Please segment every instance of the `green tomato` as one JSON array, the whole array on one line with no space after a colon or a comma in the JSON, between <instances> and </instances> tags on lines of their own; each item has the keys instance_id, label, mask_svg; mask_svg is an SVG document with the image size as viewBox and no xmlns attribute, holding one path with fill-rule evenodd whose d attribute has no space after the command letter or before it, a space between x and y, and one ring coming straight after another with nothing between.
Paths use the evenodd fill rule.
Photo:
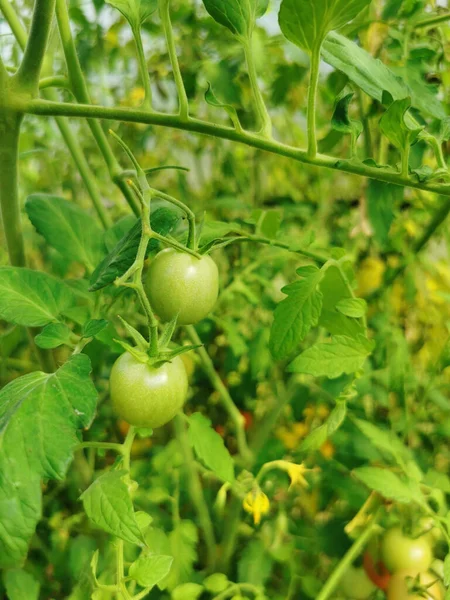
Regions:
<instances>
[{"instance_id":1,"label":"green tomato","mask_svg":"<svg viewBox=\"0 0 450 600\"><path fill-rule=\"evenodd\" d=\"M346 597L352 600L365 600L370 597L377 588L370 580L363 568L358 568L351 565L344 574L340 582L339 589Z\"/></svg>"},{"instance_id":2,"label":"green tomato","mask_svg":"<svg viewBox=\"0 0 450 600\"><path fill-rule=\"evenodd\" d=\"M415 539L405 536L400 527L394 527L386 532L383 537L381 544L381 556L384 563L391 573L410 569L414 569L418 572L424 572L428 570L433 560L433 555L429 540L426 535Z\"/></svg>"},{"instance_id":3,"label":"green tomato","mask_svg":"<svg viewBox=\"0 0 450 600\"><path fill-rule=\"evenodd\" d=\"M173 418L181 408L186 400L188 388L188 380L184 364L179 356L157 368L141 362L128 352L124 352L117 360L112 368L110 378L110 394L114 410L118 416L136 427L151 428L156 428L165 424Z\"/></svg>"},{"instance_id":4,"label":"green tomato","mask_svg":"<svg viewBox=\"0 0 450 600\"><path fill-rule=\"evenodd\" d=\"M417 577L417 571L413 570L407 570L395 573L390 580L387 592L387 600L443 600L444 597L442 584L438 581L436 575L430 572L420 573L419 578L420 584L426 591L424 596L421 591L413 592L407 592L411 585L407 578L410 577L414 578Z\"/></svg>"},{"instance_id":5,"label":"green tomato","mask_svg":"<svg viewBox=\"0 0 450 600\"><path fill-rule=\"evenodd\" d=\"M154 258L150 264L146 278L146 291L151 304L155 311L163 321L170 321L178 314L177 323L181 325L194 324L206 317L214 306L217 300L219 289L219 279L217 266L210 256L204 256L199 259L187 253L168 248L162 251Z\"/></svg>"}]
</instances>

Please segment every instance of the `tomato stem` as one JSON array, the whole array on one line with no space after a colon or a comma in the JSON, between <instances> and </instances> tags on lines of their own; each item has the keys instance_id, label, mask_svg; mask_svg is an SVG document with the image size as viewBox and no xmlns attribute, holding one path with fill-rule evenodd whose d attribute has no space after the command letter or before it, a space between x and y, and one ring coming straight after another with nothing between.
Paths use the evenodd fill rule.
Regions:
<instances>
[{"instance_id":1,"label":"tomato stem","mask_svg":"<svg viewBox=\"0 0 450 600\"><path fill-rule=\"evenodd\" d=\"M260 89L258 83L257 72L253 54L252 39L251 38L243 43L243 47L252 91L255 103L256 113L257 113L260 127L260 134L265 137L270 138L272 137L272 123Z\"/></svg>"},{"instance_id":2,"label":"tomato stem","mask_svg":"<svg viewBox=\"0 0 450 600\"><path fill-rule=\"evenodd\" d=\"M315 158L317 154L316 121L317 90L320 70L320 45L313 48L311 56L310 71L310 75L308 91L307 118L308 148L307 154L311 158Z\"/></svg>"}]
</instances>

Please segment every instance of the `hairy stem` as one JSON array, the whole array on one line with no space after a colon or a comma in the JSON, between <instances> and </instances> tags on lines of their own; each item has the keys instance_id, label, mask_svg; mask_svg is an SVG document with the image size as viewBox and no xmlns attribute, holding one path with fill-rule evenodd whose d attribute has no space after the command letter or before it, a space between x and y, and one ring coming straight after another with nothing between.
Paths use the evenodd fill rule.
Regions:
<instances>
[{"instance_id":1,"label":"hairy stem","mask_svg":"<svg viewBox=\"0 0 450 600\"><path fill-rule=\"evenodd\" d=\"M147 124L163 126L231 140L304 163L341 171L394 184L423 190L444 195L450 197L450 185L443 184L420 182L414 178L406 178L399 174L383 168L372 167L363 163L358 163L319 153L313 158L306 151L247 131L241 132L237 131L233 128L192 118L185 122L176 115L145 111L133 108L96 106L92 105L82 104L49 102L44 100L31 100L22 104L22 111L37 115L84 117L91 119L104 119Z\"/></svg>"},{"instance_id":2,"label":"hairy stem","mask_svg":"<svg viewBox=\"0 0 450 600\"><path fill-rule=\"evenodd\" d=\"M38 94L39 77L46 49L55 7L55 0L35 0L33 15L30 32L21 64L15 76L16 85L23 91L34 95Z\"/></svg>"},{"instance_id":3,"label":"hairy stem","mask_svg":"<svg viewBox=\"0 0 450 600\"><path fill-rule=\"evenodd\" d=\"M260 133L265 137L271 138L272 134L272 122L259 87L258 82L256 67L254 60L253 51L250 39L243 45L251 87L255 104L256 114L257 112L260 128Z\"/></svg>"},{"instance_id":4,"label":"hairy stem","mask_svg":"<svg viewBox=\"0 0 450 600\"><path fill-rule=\"evenodd\" d=\"M138 59L138 63L143 87L145 94L144 101L142 107L148 110L152 110L152 93L150 79L146 60L144 51L140 25L132 29L135 41Z\"/></svg>"},{"instance_id":5,"label":"hairy stem","mask_svg":"<svg viewBox=\"0 0 450 600\"><path fill-rule=\"evenodd\" d=\"M187 435L185 423L181 416L175 417L175 430L183 455L188 476L189 491L194 505L198 514L199 520L204 534L207 551L207 561L209 569L214 570L216 557L216 544L213 527L207 504L205 500L199 475L195 465L194 456Z\"/></svg>"},{"instance_id":6,"label":"hairy stem","mask_svg":"<svg viewBox=\"0 0 450 600\"><path fill-rule=\"evenodd\" d=\"M360 536L353 544L338 564L327 580L327 581L317 597L316 600L327 600L332 597L342 577L357 557L361 554L368 542L378 529L374 518L372 522L367 527Z\"/></svg>"},{"instance_id":7,"label":"hairy stem","mask_svg":"<svg viewBox=\"0 0 450 600\"><path fill-rule=\"evenodd\" d=\"M313 49L311 56L310 73L308 92L307 117L308 147L308 156L313 159L317 154L316 120L316 113L317 91L319 77L320 55L320 46Z\"/></svg>"},{"instance_id":8,"label":"hairy stem","mask_svg":"<svg viewBox=\"0 0 450 600\"><path fill-rule=\"evenodd\" d=\"M74 41L72 36L66 0L56 0L56 12L58 27L65 57L70 82L72 90L78 102L89 104L91 100L83 72L80 65ZM112 180L121 191L133 212L138 216L140 211L138 206L130 189L120 176L121 170L118 162L115 157L105 133L101 125L97 120L89 119L88 125L106 164L109 173Z\"/></svg>"},{"instance_id":9,"label":"hairy stem","mask_svg":"<svg viewBox=\"0 0 450 600\"><path fill-rule=\"evenodd\" d=\"M182 120L187 120L189 116L189 109L188 100L178 60L170 16L170 0L159 0L159 8L160 16L166 38L166 42L178 95L179 105L179 115Z\"/></svg>"},{"instance_id":10,"label":"hairy stem","mask_svg":"<svg viewBox=\"0 0 450 600\"><path fill-rule=\"evenodd\" d=\"M244 419L236 406L229 393L215 369L213 362L206 351L198 334L194 326L188 324L185 328L188 335L194 345L199 345L200 347L196 349L202 362L203 369L209 378L212 385L220 395L223 404L234 424L239 451L244 461L251 462L252 458L252 454L248 447L244 427Z\"/></svg>"}]
</instances>

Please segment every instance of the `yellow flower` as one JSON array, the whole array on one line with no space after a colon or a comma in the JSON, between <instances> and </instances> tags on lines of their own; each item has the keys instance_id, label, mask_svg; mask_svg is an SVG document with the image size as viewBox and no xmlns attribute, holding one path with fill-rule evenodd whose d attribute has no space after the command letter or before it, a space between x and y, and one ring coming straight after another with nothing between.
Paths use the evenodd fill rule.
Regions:
<instances>
[{"instance_id":1,"label":"yellow flower","mask_svg":"<svg viewBox=\"0 0 450 600\"><path fill-rule=\"evenodd\" d=\"M367 296L373 292L382 284L383 276L385 269L385 265L382 260L376 257L368 257L361 262L357 276L358 285L357 296Z\"/></svg>"},{"instance_id":2,"label":"yellow flower","mask_svg":"<svg viewBox=\"0 0 450 600\"><path fill-rule=\"evenodd\" d=\"M258 487L252 489L245 497L243 503L243 507L248 513L252 514L255 525L259 524L262 516L268 513L270 508L270 503L268 497Z\"/></svg>"},{"instance_id":3,"label":"yellow flower","mask_svg":"<svg viewBox=\"0 0 450 600\"><path fill-rule=\"evenodd\" d=\"M308 483L304 476L304 474L309 470L305 467L304 463L298 464L291 463L287 463L286 470L291 480L290 488L294 486L298 485L304 488L310 487Z\"/></svg>"}]
</instances>

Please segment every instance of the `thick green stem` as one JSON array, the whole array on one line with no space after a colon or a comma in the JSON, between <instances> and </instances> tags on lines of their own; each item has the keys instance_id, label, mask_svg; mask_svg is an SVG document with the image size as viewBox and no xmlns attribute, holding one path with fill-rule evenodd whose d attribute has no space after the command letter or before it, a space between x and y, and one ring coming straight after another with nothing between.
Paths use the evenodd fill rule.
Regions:
<instances>
[{"instance_id":1,"label":"thick green stem","mask_svg":"<svg viewBox=\"0 0 450 600\"><path fill-rule=\"evenodd\" d=\"M138 59L139 68L141 76L142 83L144 88L145 95L144 100L142 107L148 110L152 110L152 95L150 79L146 60L144 51L140 26L135 27L137 28L133 28L133 34L135 41Z\"/></svg>"},{"instance_id":2,"label":"thick green stem","mask_svg":"<svg viewBox=\"0 0 450 600\"><path fill-rule=\"evenodd\" d=\"M55 118L58 127L70 153L79 171L81 177L91 198L100 220L106 229L111 226L111 221L107 212L103 206L98 188L96 184L95 179L75 134L66 119L62 117ZM0 7L18 42L22 49L25 48L27 41L27 35L14 10L7 0L0 0ZM54 76L42 79L39 83L39 88L44 89L49 85L55 83L64 83L64 87L70 84L66 78ZM44 95L47 99L55 101L59 98L54 90L45 90Z\"/></svg>"},{"instance_id":3,"label":"thick green stem","mask_svg":"<svg viewBox=\"0 0 450 600\"><path fill-rule=\"evenodd\" d=\"M194 505L198 514L200 524L204 534L207 551L207 561L209 569L213 572L216 558L216 544L213 527L207 504L206 503L199 475L195 465L194 455L191 446L187 437L186 427L184 421L180 415L175 418L175 430L183 455L188 477L189 490Z\"/></svg>"},{"instance_id":4,"label":"thick green stem","mask_svg":"<svg viewBox=\"0 0 450 600\"><path fill-rule=\"evenodd\" d=\"M166 42L178 95L179 105L179 115L182 120L187 120L189 116L189 109L188 100L178 60L170 16L170 8L169 4L170 0L159 0L159 8L160 16L166 38Z\"/></svg>"},{"instance_id":5,"label":"thick green stem","mask_svg":"<svg viewBox=\"0 0 450 600\"><path fill-rule=\"evenodd\" d=\"M72 90L78 102L89 104L91 100L82 69L79 61L71 31L69 18L66 0L56 0L56 13L59 31L68 71L69 78ZM121 191L134 213L138 216L140 211L138 206L131 191L121 177L121 170L108 141L107 137L101 125L97 120L89 119L88 125L106 164L109 173L112 180ZM2 2L8 0L0 0Z\"/></svg>"},{"instance_id":6,"label":"thick green stem","mask_svg":"<svg viewBox=\"0 0 450 600\"><path fill-rule=\"evenodd\" d=\"M260 133L265 137L272 138L272 122L259 87L258 82L256 67L254 60L251 38L243 44L243 45L251 87L255 104L256 114L257 112L260 128Z\"/></svg>"},{"instance_id":7,"label":"thick green stem","mask_svg":"<svg viewBox=\"0 0 450 600\"><path fill-rule=\"evenodd\" d=\"M318 154L313 158L308 155L307 151L246 131L242 132L237 131L233 128L192 118L185 122L176 115L145 111L133 108L96 106L84 104L50 102L43 100L32 100L23 103L22 108L26 113L53 116L61 116L84 117L91 119L104 119L155 125L183 130L230 140L293 159L299 162L350 173L377 180L440 194L450 197L450 185L422 182L414 178L406 178L390 170L370 166L362 162L351 161L328 155Z\"/></svg>"},{"instance_id":8,"label":"thick green stem","mask_svg":"<svg viewBox=\"0 0 450 600\"><path fill-rule=\"evenodd\" d=\"M236 432L237 443L241 456L245 462L252 462L252 454L248 447L244 427L244 419L235 404L228 391L215 369L213 362L206 351L198 334L194 326L188 324L185 328L188 335L194 345L200 346L197 350L202 362L202 366L210 381L213 386L219 394L224 407L228 413L234 424Z\"/></svg>"},{"instance_id":9,"label":"thick green stem","mask_svg":"<svg viewBox=\"0 0 450 600\"><path fill-rule=\"evenodd\" d=\"M21 115L7 112L0 115L0 202L4 229L10 262L14 266L25 266L26 262L23 236L22 232L18 184L18 148L20 131Z\"/></svg>"},{"instance_id":10,"label":"thick green stem","mask_svg":"<svg viewBox=\"0 0 450 600\"><path fill-rule=\"evenodd\" d=\"M430 27L450 20L450 12L446 12L439 15L434 15L423 19L411 25L411 27L415 28Z\"/></svg>"},{"instance_id":11,"label":"thick green stem","mask_svg":"<svg viewBox=\"0 0 450 600\"><path fill-rule=\"evenodd\" d=\"M313 159L317 154L316 120L316 113L317 91L319 77L320 55L320 46L313 49L311 56L310 73L308 92L307 117L308 147L308 156Z\"/></svg>"},{"instance_id":12,"label":"thick green stem","mask_svg":"<svg viewBox=\"0 0 450 600\"><path fill-rule=\"evenodd\" d=\"M374 519L367 527L360 536L353 544L335 568L317 597L316 600L327 600L332 597L342 577L355 560L362 552L367 544L378 528Z\"/></svg>"},{"instance_id":13,"label":"thick green stem","mask_svg":"<svg viewBox=\"0 0 450 600\"><path fill-rule=\"evenodd\" d=\"M14 77L17 86L22 92L38 95L39 78L52 22L55 4L55 0L35 0L32 22L29 37L24 51L24 55L18 71Z\"/></svg>"}]
</instances>

